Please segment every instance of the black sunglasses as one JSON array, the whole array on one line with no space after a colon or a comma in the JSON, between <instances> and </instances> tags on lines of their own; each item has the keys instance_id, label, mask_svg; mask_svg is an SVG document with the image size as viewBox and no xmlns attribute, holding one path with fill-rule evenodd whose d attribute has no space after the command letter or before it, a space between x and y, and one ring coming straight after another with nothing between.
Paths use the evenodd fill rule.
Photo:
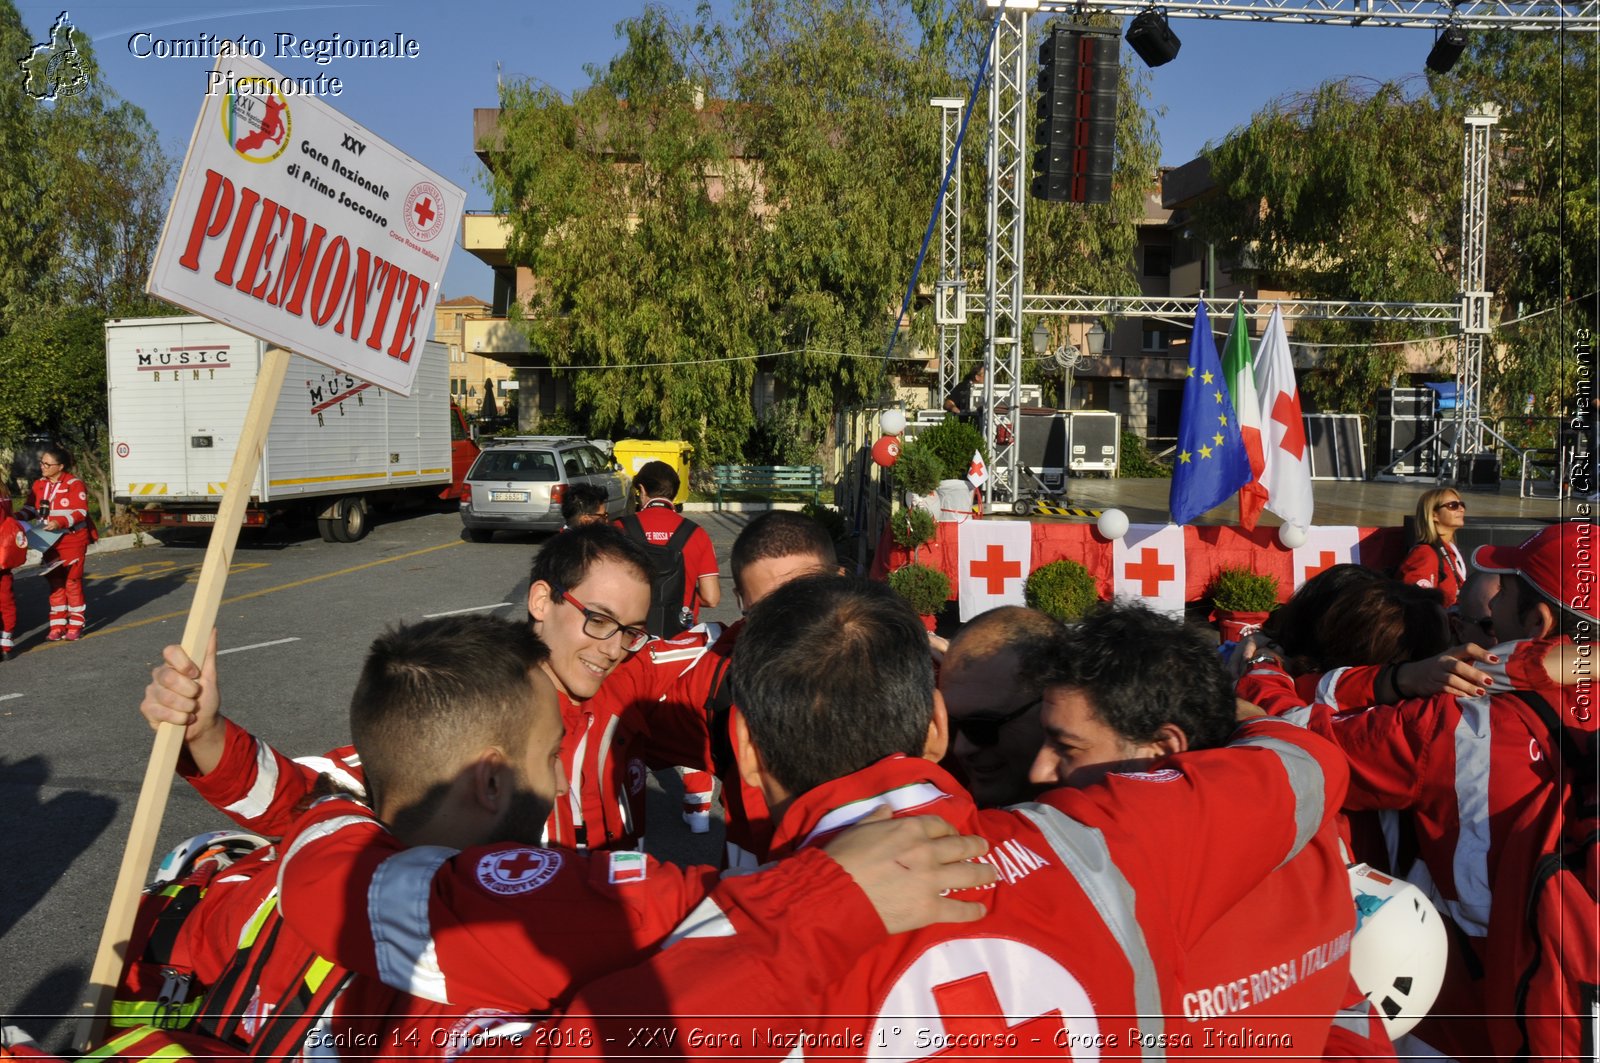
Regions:
<instances>
[{"instance_id":1,"label":"black sunglasses","mask_svg":"<svg viewBox=\"0 0 1600 1063\"><path fill-rule=\"evenodd\" d=\"M1454 500L1446 502L1440 503L1434 507L1436 511L1440 509L1444 509L1453 511L1458 510L1463 510L1465 507L1464 503L1458 500Z\"/></svg>"},{"instance_id":2,"label":"black sunglasses","mask_svg":"<svg viewBox=\"0 0 1600 1063\"><path fill-rule=\"evenodd\" d=\"M1017 719L1042 702L1042 695L1002 716L984 715L974 715L951 720L950 725L953 730L964 737L975 746L984 748L991 747L998 743L1000 730L1004 725Z\"/></svg>"}]
</instances>

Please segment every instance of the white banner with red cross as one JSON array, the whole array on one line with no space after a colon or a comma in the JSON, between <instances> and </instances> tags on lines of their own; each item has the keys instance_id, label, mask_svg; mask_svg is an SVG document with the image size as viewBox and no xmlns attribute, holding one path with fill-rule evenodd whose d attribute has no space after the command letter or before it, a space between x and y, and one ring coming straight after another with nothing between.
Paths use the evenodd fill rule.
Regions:
<instances>
[{"instance_id":1,"label":"white banner with red cross","mask_svg":"<svg viewBox=\"0 0 1600 1063\"><path fill-rule=\"evenodd\" d=\"M1359 546L1360 528L1352 526L1332 526L1308 528L1306 543L1293 551L1293 587L1296 591L1305 581L1338 564L1359 563Z\"/></svg>"},{"instance_id":2,"label":"white banner with red cross","mask_svg":"<svg viewBox=\"0 0 1600 1063\"><path fill-rule=\"evenodd\" d=\"M1119 600L1138 600L1158 611L1180 619L1184 616L1186 580L1185 545L1185 526L1173 524L1136 524L1131 526L1125 536L1113 542L1113 594Z\"/></svg>"},{"instance_id":3,"label":"white banner with red cross","mask_svg":"<svg viewBox=\"0 0 1600 1063\"><path fill-rule=\"evenodd\" d=\"M1024 605L1024 582L1032 569L1032 523L1024 521L970 520L958 524L958 553L959 563L958 595L960 620L964 622L1002 605Z\"/></svg>"}]
</instances>

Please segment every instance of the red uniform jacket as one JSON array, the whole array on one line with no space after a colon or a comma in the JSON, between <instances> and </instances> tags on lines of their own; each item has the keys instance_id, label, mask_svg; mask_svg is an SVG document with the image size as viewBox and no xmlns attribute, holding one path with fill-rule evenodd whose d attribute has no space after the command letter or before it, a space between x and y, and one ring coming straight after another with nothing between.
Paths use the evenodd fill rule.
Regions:
<instances>
[{"instance_id":1,"label":"red uniform jacket","mask_svg":"<svg viewBox=\"0 0 1600 1063\"><path fill-rule=\"evenodd\" d=\"M1442 695L1340 714L1325 704L1312 704L1282 714L1333 739L1349 755L1351 774L1348 808L1412 811L1424 874L1412 876L1465 935L1452 943L1468 951L1456 954L1435 1012L1487 1015L1488 1035L1497 1044L1516 1037L1512 1025L1516 987L1508 969L1485 963L1488 955L1514 949L1514 940L1527 933L1524 908L1532 867L1507 863L1507 852L1519 853L1520 839L1545 834L1552 812L1569 804L1576 767L1563 763L1556 738L1519 692L1534 691L1553 707L1566 727L1592 740L1595 726L1592 682L1560 687L1547 674L1542 661L1556 641L1528 640L1494 647L1501 664L1475 663L1496 679L1483 698ZM1418 1031L1431 1044L1447 1051L1482 1051L1460 1020L1447 1029L1431 1023ZM1240 683L1240 697L1276 687L1281 697L1292 682L1274 669L1259 669ZM1360 669L1351 669L1352 678L1332 685L1339 695L1361 689Z\"/></svg>"},{"instance_id":2,"label":"red uniform jacket","mask_svg":"<svg viewBox=\"0 0 1600 1063\"><path fill-rule=\"evenodd\" d=\"M89 544L87 493L83 481L69 473L63 472L55 483L43 478L35 481L31 486L29 505L44 519L48 529L65 532L49 552L70 562L83 557Z\"/></svg>"},{"instance_id":3,"label":"red uniform jacket","mask_svg":"<svg viewBox=\"0 0 1600 1063\"><path fill-rule=\"evenodd\" d=\"M462 851L434 846L404 847L362 804L335 797L317 804L286 839L280 874L281 906L290 927L316 951L351 969L428 1000L522 1011L552 1008L574 986L634 961L668 934L716 882L715 868L680 869L636 852L585 854L505 843Z\"/></svg>"},{"instance_id":4,"label":"red uniform jacket","mask_svg":"<svg viewBox=\"0 0 1600 1063\"><path fill-rule=\"evenodd\" d=\"M1447 608L1455 605L1466 576L1466 566L1459 551L1453 543L1436 546L1419 542L1401 562L1396 577L1406 583L1439 589L1444 597L1444 603Z\"/></svg>"},{"instance_id":5,"label":"red uniform jacket","mask_svg":"<svg viewBox=\"0 0 1600 1063\"><path fill-rule=\"evenodd\" d=\"M893 757L799 797L784 813L774 851L802 853L883 803L904 815L931 813L989 840L999 883L970 895L990 908L979 923L937 925L889 939L847 899L835 898L820 918L789 898L729 891L726 881L651 961L584 989L561 1028L594 1030L597 1055L646 1017L658 1035L627 1050L678 1058L784 1058L798 1045L804 1057L1071 1056L1133 1057L1198 1043L1205 1029L1184 1019L1180 1004L1190 949L1234 903L1329 826L1346 786L1344 763L1331 746L1277 720L1256 720L1242 727L1232 748L1179 755L1152 772L1113 776L1093 788L1051 791L1036 804L982 812L942 769L922 759ZM1337 942L1313 955L1292 957L1306 975L1336 959ZM569 1036L564 1055L581 1051Z\"/></svg>"}]
</instances>

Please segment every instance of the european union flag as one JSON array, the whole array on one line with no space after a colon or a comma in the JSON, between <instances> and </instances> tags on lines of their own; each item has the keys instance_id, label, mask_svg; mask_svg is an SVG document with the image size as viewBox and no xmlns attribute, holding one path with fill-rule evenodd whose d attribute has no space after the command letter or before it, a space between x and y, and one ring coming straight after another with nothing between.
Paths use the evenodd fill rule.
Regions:
<instances>
[{"instance_id":1,"label":"european union flag","mask_svg":"<svg viewBox=\"0 0 1600 1063\"><path fill-rule=\"evenodd\" d=\"M1227 500L1253 477L1212 335L1204 303L1197 305L1182 403L1179 436L1169 503L1173 520L1184 525Z\"/></svg>"}]
</instances>

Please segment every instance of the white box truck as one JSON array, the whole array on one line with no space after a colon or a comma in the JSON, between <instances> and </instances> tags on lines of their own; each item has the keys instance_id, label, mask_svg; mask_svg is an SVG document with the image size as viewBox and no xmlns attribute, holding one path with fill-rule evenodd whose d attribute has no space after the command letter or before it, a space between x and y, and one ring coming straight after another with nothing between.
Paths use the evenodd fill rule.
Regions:
<instances>
[{"instance_id":1,"label":"white box truck","mask_svg":"<svg viewBox=\"0 0 1600 1063\"><path fill-rule=\"evenodd\" d=\"M314 516L325 541L352 542L367 534L372 508L405 499L456 499L477 449L448 393L448 350L431 340L424 345L412 396L402 397L298 355L292 355L251 494L245 525L254 528L288 515ZM265 342L201 316L109 320L105 326L113 493L115 501L133 506L142 524L193 527L214 523L266 346Z\"/></svg>"}]
</instances>

